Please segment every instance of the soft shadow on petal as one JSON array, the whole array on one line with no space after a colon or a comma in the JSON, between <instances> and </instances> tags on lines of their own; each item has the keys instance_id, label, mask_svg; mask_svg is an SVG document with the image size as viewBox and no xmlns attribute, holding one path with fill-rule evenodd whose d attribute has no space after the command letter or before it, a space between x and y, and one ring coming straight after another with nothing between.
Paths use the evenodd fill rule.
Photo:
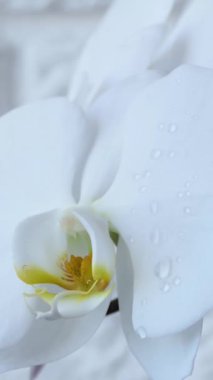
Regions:
<instances>
[{"instance_id":1,"label":"soft shadow on petal","mask_svg":"<svg viewBox=\"0 0 213 380\"><path fill-rule=\"evenodd\" d=\"M119 0L114 2L111 8L97 30L89 41L78 66L73 82L70 87L70 98L78 101L85 107L100 93L108 88L117 81L121 80L133 75L141 74L149 65L155 53L156 49L165 36L165 23L171 10L175 0L154 1L136 0L130 2L127 0Z\"/></svg>"},{"instance_id":2,"label":"soft shadow on petal","mask_svg":"<svg viewBox=\"0 0 213 380\"><path fill-rule=\"evenodd\" d=\"M16 344L4 349L0 350L0 354L1 358L0 367L1 372L17 368L38 365L59 359L71 353L81 347L94 333L103 319L107 310L109 303L108 297L104 302L100 304L97 308L86 315L78 318L62 319L56 321L36 320L34 319L23 337ZM15 320L15 314L13 314L14 318Z\"/></svg>"},{"instance_id":3,"label":"soft shadow on petal","mask_svg":"<svg viewBox=\"0 0 213 380\"><path fill-rule=\"evenodd\" d=\"M150 67L164 72L168 72L172 70L176 67L182 64L193 64L209 68L213 68L213 53L211 47L210 37L213 32L212 16L213 8L213 4L211 0L205 0L205 2L198 0L177 0L174 5L166 26L167 30L165 34L164 40L157 49L152 63Z\"/></svg>"},{"instance_id":4,"label":"soft shadow on petal","mask_svg":"<svg viewBox=\"0 0 213 380\"><path fill-rule=\"evenodd\" d=\"M199 321L212 306L213 279L211 270L213 263L212 259L213 239L212 229L213 221L213 152L212 148L213 130L213 104L212 100L213 88L213 71L185 65L164 78L147 87L130 108L123 124L125 139L122 158L117 175L108 193L96 203L97 210L108 214L111 221L125 240L130 250L134 268L133 324L136 329L142 323L149 337L153 337L176 333L183 330ZM149 301L141 316L138 306L145 297ZM156 325L156 315L159 321Z\"/></svg>"},{"instance_id":5,"label":"soft shadow on petal","mask_svg":"<svg viewBox=\"0 0 213 380\"><path fill-rule=\"evenodd\" d=\"M133 278L134 274L131 259L126 245L120 238L117 257L117 274L120 310L123 327L130 349L138 360L142 365L152 380L181 380L190 374L193 368L193 362L199 345L202 326L202 321L200 321L193 326L180 333L159 338L146 338L146 332L141 325L138 333L133 329L132 318L133 286ZM158 324L158 315L156 312L155 319L155 323ZM144 333L142 337L138 334ZM141 307L141 314L144 312Z\"/></svg>"},{"instance_id":6,"label":"soft shadow on petal","mask_svg":"<svg viewBox=\"0 0 213 380\"><path fill-rule=\"evenodd\" d=\"M157 72L148 70L143 73L120 82L109 90L100 95L87 110L87 114L90 120L91 124L96 126L96 134L95 143L87 160L82 177L81 198L81 202L90 202L102 196L110 187L117 173L121 157L122 145L124 135L121 120L124 119L129 106L133 102L135 97L139 95L143 90L147 86L160 78L160 76Z\"/></svg>"}]
</instances>

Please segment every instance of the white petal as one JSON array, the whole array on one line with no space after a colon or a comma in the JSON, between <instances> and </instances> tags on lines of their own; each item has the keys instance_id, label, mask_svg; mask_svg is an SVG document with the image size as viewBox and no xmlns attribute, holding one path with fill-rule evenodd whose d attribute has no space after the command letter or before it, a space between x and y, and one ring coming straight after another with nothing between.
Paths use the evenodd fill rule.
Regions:
<instances>
[{"instance_id":1,"label":"white petal","mask_svg":"<svg viewBox=\"0 0 213 380\"><path fill-rule=\"evenodd\" d=\"M73 211L73 215L77 217L84 227L90 236L92 248L93 257L92 264L93 275L94 279L99 279L102 272L108 274L112 278L114 274L115 266L115 248L113 243L108 232L109 228L107 221L103 218L93 213L92 210L87 210L82 208L78 208Z\"/></svg>"},{"instance_id":2,"label":"white petal","mask_svg":"<svg viewBox=\"0 0 213 380\"><path fill-rule=\"evenodd\" d=\"M165 27L162 24L167 18L171 10L174 0L155 1L135 0L130 2L127 0L118 0L114 4L96 32L89 42L84 52L74 77L74 81L71 85L70 98L75 100L78 99L80 103L86 106L96 95L116 81L141 73L148 67L158 45L164 36Z\"/></svg>"},{"instance_id":3,"label":"white petal","mask_svg":"<svg viewBox=\"0 0 213 380\"><path fill-rule=\"evenodd\" d=\"M152 380L181 380L192 373L194 359L199 345L202 326L202 321L182 332L176 334L158 338L146 338L146 333L142 326L138 332L134 330L132 322L133 279L133 268L128 250L124 243L120 240L118 248L117 263L117 273L120 309L123 327L130 349L138 360L142 365ZM158 324L158 313L155 316L155 323Z\"/></svg>"},{"instance_id":4,"label":"white petal","mask_svg":"<svg viewBox=\"0 0 213 380\"><path fill-rule=\"evenodd\" d=\"M123 126L125 131L125 145L119 171L110 189L103 199L96 203L97 210L108 214L110 219L126 242L130 250L134 268L134 288L133 321L135 329L142 323L149 337L166 335L181 331L194 324L213 306L212 295L213 289L212 264L213 236L212 232L213 218L213 152L212 148L213 130L212 126L213 118L212 96L213 92L213 71L194 67L181 67L168 76L147 87L129 111ZM141 308L141 302L146 297L148 301L147 308Z\"/></svg>"},{"instance_id":5,"label":"white petal","mask_svg":"<svg viewBox=\"0 0 213 380\"><path fill-rule=\"evenodd\" d=\"M10 346L17 343L27 330L31 322L31 316L26 306L23 296L24 287L22 282L18 279L14 270L12 266L12 261L10 267L5 260L1 262L0 274L1 278L0 295L0 349Z\"/></svg>"},{"instance_id":6,"label":"white petal","mask_svg":"<svg viewBox=\"0 0 213 380\"><path fill-rule=\"evenodd\" d=\"M0 371L2 372L7 370L41 364L61 358L73 352L83 345L93 334L99 326L105 315L109 303L109 299L107 299L102 303L93 311L82 317L65 320L50 321L42 320L33 320L29 329L19 342L9 348L0 350L1 359L0 364Z\"/></svg>"},{"instance_id":7,"label":"white petal","mask_svg":"<svg viewBox=\"0 0 213 380\"><path fill-rule=\"evenodd\" d=\"M211 0L205 0L205 2L198 0L186 0L181 3L177 0L172 12L171 11L170 19L167 25L167 29L163 43L158 48L155 54L151 67L156 68L165 72L169 71L182 64L193 64L206 67L213 68L213 53L211 47L210 37L213 32L212 14L213 10L213 4Z\"/></svg>"},{"instance_id":8,"label":"white petal","mask_svg":"<svg viewBox=\"0 0 213 380\"><path fill-rule=\"evenodd\" d=\"M81 194L81 202L90 202L100 197L108 190L116 175L120 160L122 144L123 128L121 121L125 116L126 111L134 99L135 96L140 94L146 86L152 83L160 77L157 72L147 70L142 74L123 81L119 85L115 85L103 94L99 96L87 110L87 114L91 123L96 126L97 132L95 143L85 165L82 181Z\"/></svg>"},{"instance_id":9,"label":"white petal","mask_svg":"<svg viewBox=\"0 0 213 380\"><path fill-rule=\"evenodd\" d=\"M0 251L8 255L11 250L11 246L14 230L17 224L24 219L32 215L59 207L72 204L72 190L76 196L79 188L84 159L88 152L93 135L79 109L64 99L52 99L21 108L9 113L0 119L0 173L1 177L0 198Z\"/></svg>"}]
</instances>

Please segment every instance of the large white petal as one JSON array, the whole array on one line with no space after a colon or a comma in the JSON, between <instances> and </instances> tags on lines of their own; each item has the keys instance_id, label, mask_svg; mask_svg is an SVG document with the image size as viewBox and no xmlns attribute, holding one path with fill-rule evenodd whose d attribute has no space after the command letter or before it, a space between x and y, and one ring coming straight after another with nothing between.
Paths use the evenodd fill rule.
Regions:
<instances>
[{"instance_id":1,"label":"large white petal","mask_svg":"<svg viewBox=\"0 0 213 380\"><path fill-rule=\"evenodd\" d=\"M31 324L22 339L10 347L0 350L0 354L1 358L0 363L0 371L2 372L8 370L40 364L59 359L71 353L81 347L93 334L99 326L105 315L109 303L109 299L107 299L94 310L83 317L69 319L65 320L63 319L55 321L38 320L32 319Z\"/></svg>"},{"instance_id":2,"label":"large white petal","mask_svg":"<svg viewBox=\"0 0 213 380\"><path fill-rule=\"evenodd\" d=\"M118 246L117 263L117 274L120 309L123 327L130 349L138 360L142 365L152 380L181 380L192 373L194 358L198 348L202 327L202 321L198 322L193 326L182 332L176 334L158 338L146 338L144 330L137 332L133 329L132 317L133 283L133 269L130 256L127 247L121 239ZM158 322L158 314L155 315L156 325ZM145 335L140 336L141 333Z\"/></svg>"},{"instance_id":3,"label":"large white petal","mask_svg":"<svg viewBox=\"0 0 213 380\"><path fill-rule=\"evenodd\" d=\"M165 27L167 28L164 40L159 46L154 57L151 67L167 72L182 64L193 64L206 67L213 68L213 52L211 46L211 38L213 31L212 15L213 9L213 4L211 0L207 0L203 1L197 0L192 1L188 0L181 1L177 0L170 15L169 21Z\"/></svg>"},{"instance_id":4,"label":"large white petal","mask_svg":"<svg viewBox=\"0 0 213 380\"><path fill-rule=\"evenodd\" d=\"M97 210L108 213L109 217L130 248L134 269L133 325L137 328L142 325L150 337L160 336L181 331L195 323L212 307L213 278L212 273L213 258L212 254L213 244L213 152L212 148L213 134L212 124L213 120L213 71L194 67L181 67L168 76L147 87L131 108L125 118L123 125L125 136L125 144L119 170L115 179L108 193L96 203ZM144 299L148 301L145 309L142 303Z\"/></svg>"},{"instance_id":5,"label":"large white petal","mask_svg":"<svg viewBox=\"0 0 213 380\"><path fill-rule=\"evenodd\" d=\"M70 98L75 100L78 99L83 105L87 105L96 95L113 84L117 81L132 75L140 74L148 67L159 44L164 37L165 27L163 24L166 20L173 6L174 0L155 1L137 0L116 0L98 29L89 41L78 66L70 91Z\"/></svg>"},{"instance_id":6,"label":"large white petal","mask_svg":"<svg viewBox=\"0 0 213 380\"><path fill-rule=\"evenodd\" d=\"M52 99L17 109L2 117L0 121L0 175L1 179L0 192L0 249L1 255L8 255L11 250L11 246L14 230L18 223L31 215L36 214L59 207L70 206L72 202L72 190L76 195L79 189L84 160L88 152L93 136L94 130L89 129L82 113L77 106L73 105L65 99Z\"/></svg>"}]
</instances>

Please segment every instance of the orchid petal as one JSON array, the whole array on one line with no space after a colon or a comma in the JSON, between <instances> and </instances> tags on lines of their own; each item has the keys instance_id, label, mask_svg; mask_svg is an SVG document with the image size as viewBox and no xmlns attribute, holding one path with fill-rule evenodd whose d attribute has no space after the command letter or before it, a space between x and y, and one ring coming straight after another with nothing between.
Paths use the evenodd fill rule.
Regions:
<instances>
[{"instance_id":1,"label":"orchid petal","mask_svg":"<svg viewBox=\"0 0 213 380\"><path fill-rule=\"evenodd\" d=\"M146 331L148 337L162 336L179 332L196 323L212 306L213 279L212 274L212 258L213 236L212 232L213 216L213 170L212 163L213 159L212 142L213 132L212 125L213 113L212 109L213 71L199 68L184 66L146 88L143 93L130 108L123 124L125 139L122 158L117 175L107 194L94 205L97 210L106 214L128 246L131 254L134 270L133 324L135 329L142 325ZM149 301L145 309L140 303L145 297Z\"/></svg>"},{"instance_id":2,"label":"orchid petal","mask_svg":"<svg viewBox=\"0 0 213 380\"><path fill-rule=\"evenodd\" d=\"M81 192L81 202L86 203L92 202L102 196L108 189L111 185L116 175L120 160L122 145L122 125L120 121L125 115L126 111L135 97L139 95L143 90L147 86L160 78L160 75L156 72L147 70L143 74L127 79L120 84L114 86L103 94L99 96L87 110L87 114L90 120L91 124L96 126L96 136L95 143L85 165L82 179Z\"/></svg>"},{"instance_id":3,"label":"orchid petal","mask_svg":"<svg viewBox=\"0 0 213 380\"><path fill-rule=\"evenodd\" d=\"M156 51L151 67L160 70L164 72L168 72L172 70L176 67L182 64L192 64L210 68L213 68L213 53L209 43L209 36L211 36L213 32L212 16L213 8L213 4L211 0L205 0L205 2L201 2L200 0L187 0L182 2L176 1L176 2L170 15L169 21L166 26L167 30L164 40Z\"/></svg>"},{"instance_id":4,"label":"orchid petal","mask_svg":"<svg viewBox=\"0 0 213 380\"><path fill-rule=\"evenodd\" d=\"M163 24L167 19L173 6L174 0L155 1L135 0L130 2L127 0L117 0L112 6L93 37L90 39L81 59L71 87L70 94L71 99L77 99L82 105L86 106L94 99L96 95L108 88L117 81L122 80L130 76L140 74L148 67L159 44L164 37L165 27Z\"/></svg>"},{"instance_id":5,"label":"orchid petal","mask_svg":"<svg viewBox=\"0 0 213 380\"><path fill-rule=\"evenodd\" d=\"M202 321L197 322L195 325L182 332L176 334L158 338L146 338L144 329L135 332L132 322L131 314L133 297L133 269L131 259L127 248L124 242L120 240L118 248L117 259L117 273L120 311L121 313L123 328L125 334L130 348L136 357L152 380L170 380L171 378L175 380L181 380L192 373L193 363L199 344L202 327ZM158 315L156 315L156 325L158 322Z\"/></svg>"},{"instance_id":6,"label":"orchid petal","mask_svg":"<svg viewBox=\"0 0 213 380\"><path fill-rule=\"evenodd\" d=\"M1 237L0 242L0 251L7 256L12 249L11 245L15 228L19 222L32 215L59 207L70 206L72 202L72 190L76 194L80 184L81 173L83 168L83 162L88 152L93 135L86 122L79 108L73 105L64 99L52 99L23 107L7 114L0 121L0 142L1 146L0 155L1 187L0 207L1 211L0 222Z\"/></svg>"},{"instance_id":7,"label":"orchid petal","mask_svg":"<svg viewBox=\"0 0 213 380\"><path fill-rule=\"evenodd\" d=\"M96 309L81 317L68 319L62 319L54 321L48 321L41 319L32 319L30 326L20 341L8 348L0 350L1 359L0 366L0 370L1 372L12 369L36 365L59 359L71 353L81 347L94 333L100 324L104 317L109 304L109 300L107 297Z\"/></svg>"}]
</instances>

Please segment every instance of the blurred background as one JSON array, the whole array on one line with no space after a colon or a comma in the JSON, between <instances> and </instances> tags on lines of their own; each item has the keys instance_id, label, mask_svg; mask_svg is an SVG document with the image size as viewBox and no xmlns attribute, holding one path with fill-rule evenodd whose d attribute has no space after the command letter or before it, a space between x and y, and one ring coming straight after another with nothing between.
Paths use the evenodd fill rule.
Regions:
<instances>
[{"instance_id":1,"label":"blurred background","mask_svg":"<svg viewBox=\"0 0 213 380\"><path fill-rule=\"evenodd\" d=\"M39 99L57 95L65 95L72 79L77 62L87 40L102 18L113 0L0 0L0 115L17 106ZM38 380L92 380L96 379L105 380L148 380L143 371L128 349L120 325L119 312L107 317L93 338L81 349L72 355L64 359L46 366L37 377ZM190 380L213 380L213 315L206 318L201 346L197 358L194 372ZM30 369L24 369L0 375L0 380L30 380Z\"/></svg>"}]
</instances>

